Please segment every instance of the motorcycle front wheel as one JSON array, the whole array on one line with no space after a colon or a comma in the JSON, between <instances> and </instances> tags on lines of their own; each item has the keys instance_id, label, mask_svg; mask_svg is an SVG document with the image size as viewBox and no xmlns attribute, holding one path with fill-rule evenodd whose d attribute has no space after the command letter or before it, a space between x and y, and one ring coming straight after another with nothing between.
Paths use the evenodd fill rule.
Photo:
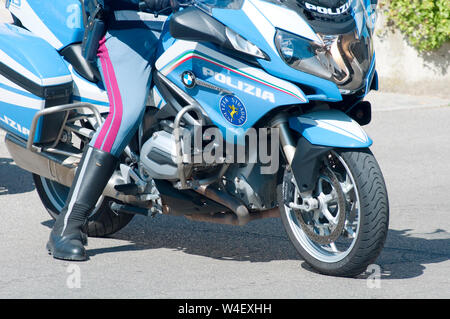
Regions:
<instances>
[{"instance_id":1,"label":"motorcycle front wheel","mask_svg":"<svg viewBox=\"0 0 450 319\"><path fill-rule=\"evenodd\" d=\"M315 186L312 192L306 193L300 193L289 167L285 169L282 186L279 193L279 202L281 218L289 238L298 252L309 265L320 273L333 276L354 277L365 271L368 265L374 262L382 250L388 232L389 210L388 196L383 176L375 158L369 149L351 150L331 150L326 156L319 171Z\"/></svg>"}]
</instances>

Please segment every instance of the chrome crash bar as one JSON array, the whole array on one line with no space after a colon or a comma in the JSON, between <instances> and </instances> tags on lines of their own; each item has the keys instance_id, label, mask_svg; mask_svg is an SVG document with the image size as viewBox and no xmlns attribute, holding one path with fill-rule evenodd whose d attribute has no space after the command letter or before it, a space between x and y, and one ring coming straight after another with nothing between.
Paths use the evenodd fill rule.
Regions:
<instances>
[{"instance_id":1,"label":"chrome crash bar","mask_svg":"<svg viewBox=\"0 0 450 319\"><path fill-rule=\"evenodd\" d=\"M51 153L73 156L80 158L81 156L77 154L59 150L55 148L59 142L68 119L69 111L79 109L89 109L94 115L98 125L101 125L102 121L101 115L97 107L89 103L81 102L79 103L67 104L46 108L37 112L33 118L30 129L29 135L26 146L27 149L32 152L40 152L45 151ZM62 112L66 112L64 119L55 141L50 147L41 147L34 145L34 141L39 119L44 116Z\"/></svg>"}]
</instances>

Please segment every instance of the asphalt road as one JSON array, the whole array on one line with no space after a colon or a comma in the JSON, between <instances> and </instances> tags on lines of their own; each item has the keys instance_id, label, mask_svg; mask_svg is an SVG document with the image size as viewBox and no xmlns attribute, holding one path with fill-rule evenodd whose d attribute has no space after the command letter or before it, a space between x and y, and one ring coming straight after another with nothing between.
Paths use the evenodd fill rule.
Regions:
<instances>
[{"instance_id":1,"label":"asphalt road","mask_svg":"<svg viewBox=\"0 0 450 319\"><path fill-rule=\"evenodd\" d=\"M45 210L37 194L30 174L17 167L8 154L3 142L4 132L0 134L0 298L295 298L450 298L450 194L450 144L450 109L448 100L391 94L369 94L374 110L372 123L365 128L374 141L372 149L384 173L389 193L391 213L389 231L386 245L376 263L382 269L379 281L370 272L356 279L328 277L315 273L299 257L289 241L279 219L267 219L253 222L243 227L227 226L187 221L184 217L159 216L155 218L135 217L129 225L109 238L90 238L88 248L89 260L81 264L55 260L46 253L45 245L53 222Z\"/></svg>"},{"instance_id":2,"label":"asphalt road","mask_svg":"<svg viewBox=\"0 0 450 319\"><path fill-rule=\"evenodd\" d=\"M384 173L389 193L391 213L388 237L385 247L376 263L382 268L380 281L371 280L376 273L369 272L357 279L334 278L315 273L298 256L288 239L279 219L267 219L253 222L243 227L227 226L189 221L182 217L159 216L155 218L135 217L129 225L109 238L91 238L88 247L89 261L82 263L72 263L55 260L47 254L44 247L53 222L43 207L35 190L30 174L17 167L10 158L3 142L0 143L0 278L0 298L51 298L56 296L64 298L313 298L450 298L450 292L450 217L450 168L448 160L450 156L449 135L450 106L443 100L433 100L434 106L424 106L424 99L390 94L372 94L368 97L374 104L373 122L365 128L374 141L372 149ZM79 281L72 282L73 276L79 268Z\"/></svg>"}]
</instances>

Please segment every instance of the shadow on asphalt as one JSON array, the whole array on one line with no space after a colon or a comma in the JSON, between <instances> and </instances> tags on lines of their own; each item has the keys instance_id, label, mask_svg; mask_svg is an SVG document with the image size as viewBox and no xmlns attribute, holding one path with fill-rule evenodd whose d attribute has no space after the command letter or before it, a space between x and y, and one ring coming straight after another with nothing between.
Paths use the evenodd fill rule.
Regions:
<instances>
[{"instance_id":1,"label":"shadow on asphalt","mask_svg":"<svg viewBox=\"0 0 450 319\"><path fill-rule=\"evenodd\" d=\"M416 237L412 229L405 229L403 230L389 230L386 244L381 254L375 263L382 267L381 278L392 279L405 279L417 277L423 274L424 270L426 269L426 265L443 262L450 260L450 234L444 230L438 229L431 233L425 234L420 234L422 237ZM423 238L424 235L429 238Z\"/></svg>"},{"instance_id":2,"label":"shadow on asphalt","mask_svg":"<svg viewBox=\"0 0 450 319\"><path fill-rule=\"evenodd\" d=\"M34 190L35 188L31 173L24 170L14 164L12 159L8 158L0 158L0 195L26 193Z\"/></svg>"},{"instance_id":3,"label":"shadow on asphalt","mask_svg":"<svg viewBox=\"0 0 450 319\"><path fill-rule=\"evenodd\" d=\"M100 254L166 248L180 251L189 254L222 260L261 262L267 262L279 260L301 260L286 235L280 220L272 218L253 222L241 227L192 222L182 217L164 216L154 219L141 217L135 218L127 227L110 237L127 242L131 243L116 247L96 249L87 249L90 257ZM411 229L403 230L389 230L385 246L375 263L381 267L381 277L387 279L405 279L417 277L422 275L428 264L444 262L450 259L450 234L444 230L438 229L431 233L416 237ZM0 158L0 195L27 193L35 189L31 174L15 165L12 159L6 158ZM53 227L53 219L41 223L49 228ZM316 272L303 261L301 266L308 271ZM358 278L367 278L368 274L363 274Z\"/></svg>"},{"instance_id":4,"label":"shadow on asphalt","mask_svg":"<svg viewBox=\"0 0 450 319\"><path fill-rule=\"evenodd\" d=\"M108 237L127 243L120 246L88 249L88 255L92 257L100 254L142 250L163 249L168 249L176 251L181 251L187 254L205 257L227 261L268 262L275 260L294 260L299 259L297 253L289 241L279 219L272 218L256 221L242 227L190 221L182 217L160 215L153 219L139 216L134 218L130 224L120 231ZM53 219L41 223L45 226L53 227ZM90 241L96 241L93 237Z\"/></svg>"},{"instance_id":5,"label":"shadow on asphalt","mask_svg":"<svg viewBox=\"0 0 450 319\"><path fill-rule=\"evenodd\" d=\"M302 260L293 247L286 235L280 220L271 218L254 222L242 227L189 222L184 221L182 217L160 216L159 220L166 219L154 226L154 222L147 223L144 218L140 218L111 237L118 240L128 241L128 244L107 248L88 249L88 255L92 257L99 254L118 253L125 251L134 251L166 248L194 255L227 261L267 262L281 260ZM446 261L450 259L450 236L446 231L438 229L431 234L422 234L437 239L414 237L409 228L404 230L389 230L385 246L375 263L381 267L381 279L405 279L414 278L422 275L427 265ZM301 267L306 270L316 273L306 262L302 262ZM42 223L48 227L52 227L53 219ZM365 279L372 274L367 272L357 278Z\"/></svg>"}]
</instances>

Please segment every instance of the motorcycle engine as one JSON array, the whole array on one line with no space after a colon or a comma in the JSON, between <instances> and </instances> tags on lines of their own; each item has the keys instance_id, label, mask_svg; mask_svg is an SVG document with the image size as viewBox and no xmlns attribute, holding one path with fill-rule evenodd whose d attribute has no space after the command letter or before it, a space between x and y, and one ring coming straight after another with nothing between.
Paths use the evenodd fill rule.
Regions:
<instances>
[{"instance_id":1,"label":"motorcycle engine","mask_svg":"<svg viewBox=\"0 0 450 319\"><path fill-rule=\"evenodd\" d=\"M141 156L139 165L141 170L143 170L148 177L154 179L177 180L178 176L177 172L175 139L174 139L172 134L163 130L152 133L154 134L143 144L141 151Z\"/></svg>"}]
</instances>

